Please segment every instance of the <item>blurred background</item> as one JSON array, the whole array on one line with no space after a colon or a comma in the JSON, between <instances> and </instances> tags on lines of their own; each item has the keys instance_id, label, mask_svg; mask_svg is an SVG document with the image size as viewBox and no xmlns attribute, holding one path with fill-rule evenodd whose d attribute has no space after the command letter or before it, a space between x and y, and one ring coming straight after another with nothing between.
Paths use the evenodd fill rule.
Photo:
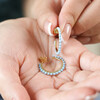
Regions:
<instances>
[{"instance_id":1,"label":"blurred background","mask_svg":"<svg viewBox=\"0 0 100 100\"><path fill-rule=\"evenodd\" d=\"M23 15L23 11L22 8L23 10L22 5L23 0L0 0L0 22L8 19L13 19L21 17L23 17L24 13ZM87 48L94 53L98 55L100 55L100 43L92 45L86 45ZM1 98L0 96L0 100L4 100ZM100 100L99 98L98 100Z\"/></svg>"},{"instance_id":2,"label":"blurred background","mask_svg":"<svg viewBox=\"0 0 100 100\"><path fill-rule=\"evenodd\" d=\"M23 16L22 9L22 0L0 0L0 21L5 21L3 20L9 19L21 17Z\"/></svg>"}]
</instances>

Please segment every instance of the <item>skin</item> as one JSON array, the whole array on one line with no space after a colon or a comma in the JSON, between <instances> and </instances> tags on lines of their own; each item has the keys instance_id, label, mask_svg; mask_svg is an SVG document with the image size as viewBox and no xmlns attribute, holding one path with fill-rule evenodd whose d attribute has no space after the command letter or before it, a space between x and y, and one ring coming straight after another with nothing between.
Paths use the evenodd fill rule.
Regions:
<instances>
[{"instance_id":1,"label":"skin","mask_svg":"<svg viewBox=\"0 0 100 100\"><path fill-rule=\"evenodd\" d=\"M48 76L43 74L39 71L38 66L39 60L37 59L41 56L49 56L46 54L50 54L50 52L53 48L48 49L53 43L54 39L43 32L37 23L37 21L32 19L26 18L21 18L23 19L10 20L0 23L0 92L4 98L4 100L84 100L86 96L92 95L96 93L96 91L100 91L100 61L100 56L97 56L91 53L80 43L77 40L73 39L69 39L67 45L62 44L62 51L61 55L64 59L66 62L66 68L63 72L56 76ZM51 44L48 40L52 41Z\"/></svg>"},{"instance_id":2,"label":"skin","mask_svg":"<svg viewBox=\"0 0 100 100\"><path fill-rule=\"evenodd\" d=\"M40 26L42 30L44 30L48 35L48 24L51 23L52 23L51 32L53 33L54 28L58 26L60 26L60 27L62 31L62 36L64 41L67 42L69 38L69 37L74 35L78 37L76 38L84 44L87 44L96 43L100 42L100 15L99 11L100 5L100 0L43 0L26 0L24 4L25 4L24 7L25 15L33 18L37 19ZM67 26L70 25L69 31L67 31Z\"/></svg>"}]
</instances>

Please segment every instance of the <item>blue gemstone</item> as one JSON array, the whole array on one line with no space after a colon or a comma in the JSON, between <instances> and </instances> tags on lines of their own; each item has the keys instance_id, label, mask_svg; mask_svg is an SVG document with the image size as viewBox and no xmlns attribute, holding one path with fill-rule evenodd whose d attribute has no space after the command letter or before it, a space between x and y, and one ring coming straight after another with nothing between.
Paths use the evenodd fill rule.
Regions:
<instances>
[{"instance_id":1,"label":"blue gemstone","mask_svg":"<svg viewBox=\"0 0 100 100\"><path fill-rule=\"evenodd\" d=\"M41 64L39 64L39 67L41 67Z\"/></svg>"},{"instance_id":2,"label":"blue gemstone","mask_svg":"<svg viewBox=\"0 0 100 100\"><path fill-rule=\"evenodd\" d=\"M42 68L40 67L39 67L40 69Z\"/></svg>"},{"instance_id":3,"label":"blue gemstone","mask_svg":"<svg viewBox=\"0 0 100 100\"><path fill-rule=\"evenodd\" d=\"M62 69L64 70L65 68L63 65Z\"/></svg>"},{"instance_id":4,"label":"blue gemstone","mask_svg":"<svg viewBox=\"0 0 100 100\"><path fill-rule=\"evenodd\" d=\"M56 75L60 73L56 72Z\"/></svg>"},{"instance_id":5,"label":"blue gemstone","mask_svg":"<svg viewBox=\"0 0 100 100\"><path fill-rule=\"evenodd\" d=\"M43 69L39 69L42 71L43 71Z\"/></svg>"},{"instance_id":6,"label":"blue gemstone","mask_svg":"<svg viewBox=\"0 0 100 100\"><path fill-rule=\"evenodd\" d=\"M64 61L63 65L65 66L66 63Z\"/></svg>"},{"instance_id":7,"label":"blue gemstone","mask_svg":"<svg viewBox=\"0 0 100 100\"><path fill-rule=\"evenodd\" d=\"M47 75L50 75L49 71L48 73L47 71Z\"/></svg>"},{"instance_id":8,"label":"blue gemstone","mask_svg":"<svg viewBox=\"0 0 100 100\"><path fill-rule=\"evenodd\" d=\"M63 71L63 69L60 70Z\"/></svg>"},{"instance_id":9,"label":"blue gemstone","mask_svg":"<svg viewBox=\"0 0 100 100\"><path fill-rule=\"evenodd\" d=\"M53 75L56 75L56 73L53 73Z\"/></svg>"},{"instance_id":10,"label":"blue gemstone","mask_svg":"<svg viewBox=\"0 0 100 100\"><path fill-rule=\"evenodd\" d=\"M59 43L59 47L60 46L63 44Z\"/></svg>"},{"instance_id":11,"label":"blue gemstone","mask_svg":"<svg viewBox=\"0 0 100 100\"><path fill-rule=\"evenodd\" d=\"M50 73L50 75L53 75L53 73Z\"/></svg>"},{"instance_id":12,"label":"blue gemstone","mask_svg":"<svg viewBox=\"0 0 100 100\"><path fill-rule=\"evenodd\" d=\"M47 74L47 72L44 72L44 74Z\"/></svg>"},{"instance_id":13,"label":"blue gemstone","mask_svg":"<svg viewBox=\"0 0 100 100\"><path fill-rule=\"evenodd\" d=\"M44 73L46 71L43 70L42 72Z\"/></svg>"},{"instance_id":14,"label":"blue gemstone","mask_svg":"<svg viewBox=\"0 0 100 100\"><path fill-rule=\"evenodd\" d=\"M61 70L57 72L60 73L61 73L61 71Z\"/></svg>"}]
</instances>

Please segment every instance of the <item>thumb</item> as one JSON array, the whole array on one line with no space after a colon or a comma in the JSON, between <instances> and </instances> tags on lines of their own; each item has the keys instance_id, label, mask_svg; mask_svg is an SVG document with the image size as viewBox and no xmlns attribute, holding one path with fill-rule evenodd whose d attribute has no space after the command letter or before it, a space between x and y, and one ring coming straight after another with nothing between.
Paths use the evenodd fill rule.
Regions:
<instances>
[{"instance_id":1,"label":"thumb","mask_svg":"<svg viewBox=\"0 0 100 100\"><path fill-rule=\"evenodd\" d=\"M100 70L100 56L96 56L96 55L88 51L87 51L83 53L80 58L80 65L82 69L93 71Z\"/></svg>"},{"instance_id":2,"label":"thumb","mask_svg":"<svg viewBox=\"0 0 100 100\"><path fill-rule=\"evenodd\" d=\"M30 100L30 98L26 90L23 86L20 81L18 70L19 66L15 60L16 59L12 59L11 57L4 55L0 55L0 92L4 99L5 100Z\"/></svg>"},{"instance_id":3,"label":"thumb","mask_svg":"<svg viewBox=\"0 0 100 100\"><path fill-rule=\"evenodd\" d=\"M25 15L36 19L37 19L39 25L43 31L44 31L49 35L53 36L53 34L52 34L54 29L57 25L57 23L58 15L57 17L58 9L61 7L59 5L61 4L59 4L57 9L56 6L57 5L55 1L56 0L43 0L45 1L41 0L34 0L34 2L30 2L34 4L31 4L32 8L30 7L29 11L27 12L29 12L28 15ZM49 28L49 32L48 30Z\"/></svg>"},{"instance_id":4,"label":"thumb","mask_svg":"<svg viewBox=\"0 0 100 100\"><path fill-rule=\"evenodd\" d=\"M59 16L59 22L62 32L62 36L64 41L67 42L71 34L72 33L74 33L72 31L73 27L77 21L83 11L87 5L89 1L90 0L66 0L65 3L64 3Z\"/></svg>"}]
</instances>

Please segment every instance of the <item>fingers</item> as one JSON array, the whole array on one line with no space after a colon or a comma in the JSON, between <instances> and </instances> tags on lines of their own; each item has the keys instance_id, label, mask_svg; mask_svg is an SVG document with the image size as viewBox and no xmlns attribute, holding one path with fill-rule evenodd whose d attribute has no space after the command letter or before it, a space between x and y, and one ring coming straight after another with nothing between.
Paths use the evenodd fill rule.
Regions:
<instances>
[{"instance_id":1,"label":"fingers","mask_svg":"<svg viewBox=\"0 0 100 100\"><path fill-rule=\"evenodd\" d=\"M71 31L74 25L82 12L86 6L88 4L89 0L66 0L65 4L64 4L60 14L59 16L59 20L60 26L63 32L63 33L62 36L63 34L63 38L66 42L67 41L71 33Z\"/></svg>"},{"instance_id":2,"label":"fingers","mask_svg":"<svg viewBox=\"0 0 100 100\"><path fill-rule=\"evenodd\" d=\"M91 37L80 36L79 35L76 39L82 43L84 44L88 44L91 40Z\"/></svg>"},{"instance_id":3,"label":"fingers","mask_svg":"<svg viewBox=\"0 0 100 100\"><path fill-rule=\"evenodd\" d=\"M96 91L100 91L100 76L96 75L98 76L94 75L96 76L89 78L86 79L88 80L83 81L76 85L76 89L78 87L89 87L96 90Z\"/></svg>"},{"instance_id":4,"label":"fingers","mask_svg":"<svg viewBox=\"0 0 100 100\"><path fill-rule=\"evenodd\" d=\"M19 66L15 60L9 56L5 55L1 55L0 53L0 92L2 95L4 99L5 100L23 100L21 99L26 100L30 100L30 98L26 90L22 85L21 83L18 75L19 73L18 74L19 68L18 70Z\"/></svg>"},{"instance_id":5,"label":"fingers","mask_svg":"<svg viewBox=\"0 0 100 100\"><path fill-rule=\"evenodd\" d=\"M84 44L88 44L99 43L100 41L100 24L95 25L94 27L87 31L77 36L76 39L80 41L80 42Z\"/></svg>"},{"instance_id":6,"label":"fingers","mask_svg":"<svg viewBox=\"0 0 100 100\"><path fill-rule=\"evenodd\" d=\"M80 67L83 69L93 71L100 70L100 56L96 56L96 55L87 51L86 51L81 55L80 60Z\"/></svg>"},{"instance_id":7,"label":"fingers","mask_svg":"<svg viewBox=\"0 0 100 100\"><path fill-rule=\"evenodd\" d=\"M75 25L73 31L74 29L74 34L80 34L88 30L89 29L90 29L99 23L100 23L100 12L99 14L100 10L99 12L100 4L100 0L93 0L91 4L86 8L79 19Z\"/></svg>"},{"instance_id":8,"label":"fingers","mask_svg":"<svg viewBox=\"0 0 100 100\"><path fill-rule=\"evenodd\" d=\"M54 89L45 89L37 93L36 98L37 96L37 100L48 100L46 99L51 100L83 100L87 97L86 96L90 95L95 94L95 90L94 90L90 88L84 88L86 87L82 88L73 89L69 91L59 91L58 89L58 91ZM77 95L78 94L80 95Z\"/></svg>"},{"instance_id":9,"label":"fingers","mask_svg":"<svg viewBox=\"0 0 100 100\"><path fill-rule=\"evenodd\" d=\"M74 39L69 39L66 47L65 44L62 49L62 52L63 56L67 63L67 66L76 66L80 68L81 66L82 69L91 71L100 70L100 65L99 67L100 61L100 56L96 56L96 55L90 52L80 43Z\"/></svg>"},{"instance_id":10,"label":"fingers","mask_svg":"<svg viewBox=\"0 0 100 100\"><path fill-rule=\"evenodd\" d=\"M96 26L89 30L85 32L80 35L78 35L76 39L80 41L81 43L85 44L98 43L100 42L100 24L97 24Z\"/></svg>"},{"instance_id":11,"label":"fingers","mask_svg":"<svg viewBox=\"0 0 100 100\"><path fill-rule=\"evenodd\" d=\"M38 20L38 24L40 25L41 29L51 36L53 36L53 31L55 27L56 27L58 23L57 22L58 18L57 14L59 10L60 6L60 3L57 3L58 5L56 8L56 4L55 0L43 0L45 1L41 0L34 0L34 2L30 2L33 4L29 4L33 7L32 8L30 7L29 11L28 9L29 14L25 15L33 18L34 18ZM27 5L27 2L26 3Z\"/></svg>"},{"instance_id":12,"label":"fingers","mask_svg":"<svg viewBox=\"0 0 100 100\"><path fill-rule=\"evenodd\" d=\"M93 36L89 37L88 35L87 37L83 36L78 36L76 39L80 41L80 42L84 44L88 44L99 43L100 41L100 34Z\"/></svg>"}]
</instances>

